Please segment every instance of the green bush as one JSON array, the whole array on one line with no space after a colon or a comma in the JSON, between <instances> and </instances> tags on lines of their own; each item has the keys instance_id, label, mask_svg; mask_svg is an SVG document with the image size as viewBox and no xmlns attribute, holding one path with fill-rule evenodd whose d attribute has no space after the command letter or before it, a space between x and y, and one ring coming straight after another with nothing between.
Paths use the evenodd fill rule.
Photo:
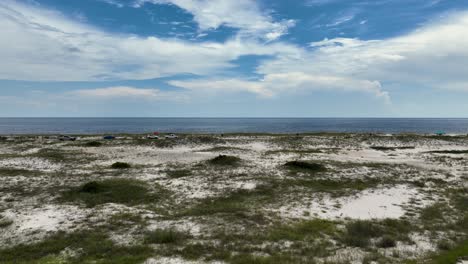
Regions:
<instances>
[{"instance_id":1,"label":"green bush","mask_svg":"<svg viewBox=\"0 0 468 264\"><path fill-rule=\"evenodd\" d=\"M90 147L99 147L103 145L101 142L95 141L90 141L92 142L87 142L85 145L85 146Z\"/></svg>"},{"instance_id":2,"label":"green bush","mask_svg":"<svg viewBox=\"0 0 468 264\"><path fill-rule=\"evenodd\" d=\"M396 246L396 242L394 238L390 236L386 235L385 234L377 243L377 247L382 248L391 248Z\"/></svg>"},{"instance_id":3,"label":"green bush","mask_svg":"<svg viewBox=\"0 0 468 264\"><path fill-rule=\"evenodd\" d=\"M111 203L117 203L131 205L153 202L158 198L155 194L151 194L147 188L144 182L134 180L122 179L111 179L113 180L108 180L96 182L96 181L89 182L78 187L62 193L61 200L67 202L82 201L89 207L93 207L100 204Z\"/></svg>"},{"instance_id":4,"label":"green bush","mask_svg":"<svg viewBox=\"0 0 468 264\"><path fill-rule=\"evenodd\" d=\"M131 168L131 165L127 163L121 162L117 162L111 165L112 170L113 169L127 169Z\"/></svg>"},{"instance_id":5,"label":"green bush","mask_svg":"<svg viewBox=\"0 0 468 264\"><path fill-rule=\"evenodd\" d=\"M326 167L325 166L321 164L308 162L302 161L291 161L284 164L285 167L291 170L302 171L313 172L317 172L326 171Z\"/></svg>"},{"instance_id":6,"label":"green bush","mask_svg":"<svg viewBox=\"0 0 468 264\"><path fill-rule=\"evenodd\" d=\"M157 230L146 232L144 242L147 244L173 244L178 243L183 240L187 238L187 235L181 232L171 229L155 229Z\"/></svg>"},{"instance_id":7,"label":"green bush","mask_svg":"<svg viewBox=\"0 0 468 264\"><path fill-rule=\"evenodd\" d=\"M222 166L234 166L239 164L241 160L240 158L232 156L222 155L220 155L210 160L209 163L213 165Z\"/></svg>"}]
</instances>

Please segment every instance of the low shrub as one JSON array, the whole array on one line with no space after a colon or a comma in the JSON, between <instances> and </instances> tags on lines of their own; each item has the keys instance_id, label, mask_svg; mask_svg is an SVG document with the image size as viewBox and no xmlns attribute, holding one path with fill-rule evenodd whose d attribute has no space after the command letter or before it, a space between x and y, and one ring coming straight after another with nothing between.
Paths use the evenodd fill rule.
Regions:
<instances>
[{"instance_id":1,"label":"low shrub","mask_svg":"<svg viewBox=\"0 0 468 264\"><path fill-rule=\"evenodd\" d=\"M127 169L131 168L131 165L127 163L123 162L115 162L117 163L113 163L111 166L112 169Z\"/></svg>"},{"instance_id":2,"label":"low shrub","mask_svg":"<svg viewBox=\"0 0 468 264\"><path fill-rule=\"evenodd\" d=\"M291 161L284 164L285 167L291 170L301 171L314 172L319 172L327 170L325 166L321 164L308 162L304 161Z\"/></svg>"},{"instance_id":3,"label":"low shrub","mask_svg":"<svg viewBox=\"0 0 468 264\"><path fill-rule=\"evenodd\" d=\"M134 205L144 203L149 203L158 200L159 196L150 193L144 182L126 179L111 179L113 180L98 181L100 182L94 181L86 183L76 188L63 192L61 198L62 201L69 202L82 201L89 207L93 207L100 204L111 203L117 203L129 205ZM162 191L160 191L159 195L162 195Z\"/></svg>"},{"instance_id":4,"label":"low shrub","mask_svg":"<svg viewBox=\"0 0 468 264\"><path fill-rule=\"evenodd\" d=\"M241 160L240 158L232 156L224 155L220 155L214 158L209 161L210 164L220 166L234 166L239 164Z\"/></svg>"},{"instance_id":5,"label":"low shrub","mask_svg":"<svg viewBox=\"0 0 468 264\"><path fill-rule=\"evenodd\" d=\"M181 232L171 229L155 229L157 230L146 232L144 242L147 244L173 244L178 243L183 240L187 238L187 235Z\"/></svg>"},{"instance_id":6,"label":"low shrub","mask_svg":"<svg viewBox=\"0 0 468 264\"><path fill-rule=\"evenodd\" d=\"M95 141L90 141L92 142L87 142L85 145L85 146L90 147L99 147L103 145L101 142Z\"/></svg>"}]
</instances>

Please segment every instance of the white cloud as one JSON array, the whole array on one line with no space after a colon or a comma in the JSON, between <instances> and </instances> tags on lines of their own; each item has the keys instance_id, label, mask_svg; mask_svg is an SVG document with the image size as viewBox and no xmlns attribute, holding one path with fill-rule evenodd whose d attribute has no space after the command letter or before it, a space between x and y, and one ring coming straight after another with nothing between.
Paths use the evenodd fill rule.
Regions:
<instances>
[{"instance_id":1,"label":"white cloud","mask_svg":"<svg viewBox=\"0 0 468 264\"><path fill-rule=\"evenodd\" d=\"M223 25L241 29L241 34L245 34L251 36L260 36L265 39L271 41L277 39L287 33L288 29L296 24L294 20L286 20L275 22L271 15L261 11L257 1L251 0L137 0L133 6L137 7L141 6L145 3L164 4L173 4L185 10L193 15L201 30L204 31L218 28Z\"/></svg>"},{"instance_id":2,"label":"white cloud","mask_svg":"<svg viewBox=\"0 0 468 264\"><path fill-rule=\"evenodd\" d=\"M109 87L105 88L91 89L78 90L71 93L78 96L92 97L95 98L107 98L130 97L153 98L159 97L160 91L157 89L142 89L131 87Z\"/></svg>"},{"instance_id":3,"label":"white cloud","mask_svg":"<svg viewBox=\"0 0 468 264\"><path fill-rule=\"evenodd\" d=\"M232 79L216 79L176 81L171 81L170 84L188 89L196 90L199 92L216 90L227 91L245 91L256 94L262 97L271 97L283 93L294 92L298 90L330 90L362 92L370 93L381 99L386 103L390 103L390 99L389 94L381 89L382 87L378 81L357 80L355 79L337 76L317 75L311 75L301 72L286 72L288 73L269 74L260 80L256 81Z\"/></svg>"},{"instance_id":4,"label":"white cloud","mask_svg":"<svg viewBox=\"0 0 468 264\"><path fill-rule=\"evenodd\" d=\"M80 100L84 98L95 100L134 99L138 100L151 101L169 101L180 102L189 100L188 94L182 91L163 91L159 89L151 88L141 88L125 86L118 86L114 87L110 87L91 89L85 89L77 90L63 94L62 97L67 100Z\"/></svg>"},{"instance_id":5,"label":"white cloud","mask_svg":"<svg viewBox=\"0 0 468 264\"><path fill-rule=\"evenodd\" d=\"M274 59L263 62L256 71L265 77L257 81L243 80L235 81L231 79L225 80L190 80L174 82L172 84L190 89L235 89L249 91L264 96L269 96L297 89L359 91L370 93L386 102L390 102L390 93L384 89L386 83L400 88L425 87L435 89L442 88L461 91L467 90L468 79L466 61L468 61L468 38L463 37L468 34L468 13L458 13L445 20L429 25L403 36L382 40L364 40L344 38L339 38L311 43L311 49L302 51L293 55L287 54L281 54Z\"/></svg>"},{"instance_id":6,"label":"white cloud","mask_svg":"<svg viewBox=\"0 0 468 264\"><path fill-rule=\"evenodd\" d=\"M280 43L265 45L254 40L250 40L239 37L231 39L223 43L206 42L200 43L194 43L176 39L162 39L154 37L141 38L136 36L109 34L81 23L69 19L57 12L23 4L15 1L8 0L0 2L0 18L2 41L0 41L0 55L2 62L0 66L0 79L83 81L106 79L147 79L186 73L201 75L217 74L233 66L229 62L243 55L274 55L280 53L294 53L297 49L293 46Z\"/></svg>"}]
</instances>

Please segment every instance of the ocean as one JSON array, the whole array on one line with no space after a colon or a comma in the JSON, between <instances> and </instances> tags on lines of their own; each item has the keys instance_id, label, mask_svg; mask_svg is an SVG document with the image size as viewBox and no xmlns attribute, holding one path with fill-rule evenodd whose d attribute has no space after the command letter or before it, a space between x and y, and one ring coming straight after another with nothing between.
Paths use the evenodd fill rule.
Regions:
<instances>
[{"instance_id":1,"label":"ocean","mask_svg":"<svg viewBox=\"0 0 468 264\"><path fill-rule=\"evenodd\" d=\"M348 132L371 133L434 133L439 130L451 134L468 134L468 119L443 119L413 118L0 118L0 134L5 135L34 134L116 134L126 133L133 134L148 133L153 131L179 133L295 133L318 132Z\"/></svg>"}]
</instances>

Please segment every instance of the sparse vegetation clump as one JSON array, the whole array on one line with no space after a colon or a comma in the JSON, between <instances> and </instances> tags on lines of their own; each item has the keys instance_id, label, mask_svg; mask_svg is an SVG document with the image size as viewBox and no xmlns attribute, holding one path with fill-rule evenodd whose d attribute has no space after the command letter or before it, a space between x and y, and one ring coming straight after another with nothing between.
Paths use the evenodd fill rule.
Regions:
<instances>
[{"instance_id":1,"label":"sparse vegetation clump","mask_svg":"<svg viewBox=\"0 0 468 264\"><path fill-rule=\"evenodd\" d=\"M241 159L237 157L233 156L224 155L220 155L216 157L210 160L209 159L209 164L219 166L234 166L239 165L239 164L241 161Z\"/></svg>"},{"instance_id":2,"label":"sparse vegetation clump","mask_svg":"<svg viewBox=\"0 0 468 264\"><path fill-rule=\"evenodd\" d=\"M92 141L88 142L84 145L87 147L99 147L103 145L101 142L97 141Z\"/></svg>"},{"instance_id":3,"label":"sparse vegetation clump","mask_svg":"<svg viewBox=\"0 0 468 264\"><path fill-rule=\"evenodd\" d=\"M370 148L375 150L382 151L391 151L402 150L411 149L415 149L415 147L413 146L394 147L378 146L371 146Z\"/></svg>"},{"instance_id":4,"label":"sparse vegetation clump","mask_svg":"<svg viewBox=\"0 0 468 264\"><path fill-rule=\"evenodd\" d=\"M0 168L0 176L12 177L17 176L35 176L41 174L41 172L39 171L35 171L23 169L9 168Z\"/></svg>"},{"instance_id":5,"label":"sparse vegetation clump","mask_svg":"<svg viewBox=\"0 0 468 264\"><path fill-rule=\"evenodd\" d=\"M321 164L304 161L291 161L284 164L285 167L292 171L314 172L321 172L326 171L326 167L325 166Z\"/></svg>"},{"instance_id":6,"label":"sparse vegetation clump","mask_svg":"<svg viewBox=\"0 0 468 264\"><path fill-rule=\"evenodd\" d=\"M8 227L13 224L13 221L9 219L3 218L0 217L0 229Z\"/></svg>"},{"instance_id":7,"label":"sparse vegetation clump","mask_svg":"<svg viewBox=\"0 0 468 264\"><path fill-rule=\"evenodd\" d=\"M40 242L25 245L21 244L10 248L0 249L0 264L20 263L24 264L47 263L116 263L141 263L151 256L152 252L151 248L144 246L120 246L113 243L104 232L97 230L92 230L88 231L84 231L68 234L64 232L60 232L51 236ZM69 256L64 257L61 253L68 249L75 253Z\"/></svg>"},{"instance_id":8,"label":"sparse vegetation clump","mask_svg":"<svg viewBox=\"0 0 468 264\"><path fill-rule=\"evenodd\" d=\"M127 163L123 162L116 162L111 165L112 170L113 169L127 169L131 168L131 165Z\"/></svg>"},{"instance_id":9,"label":"sparse vegetation clump","mask_svg":"<svg viewBox=\"0 0 468 264\"><path fill-rule=\"evenodd\" d=\"M343 242L349 246L356 247L366 248L370 245L371 239L378 238L377 247L387 248L396 246L396 241L410 241L408 234L412 231L412 227L409 222L401 220L390 219L386 219L382 221L360 220L349 222L351 223L346 224L346 232L343 238Z\"/></svg>"},{"instance_id":10,"label":"sparse vegetation clump","mask_svg":"<svg viewBox=\"0 0 468 264\"><path fill-rule=\"evenodd\" d=\"M428 153L444 154L468 154L468 150L440 150L436 151L431 151Z\"/></svg>"},{"instance_id":11,"label":"sparse vegetation clump","mask_svg":"<svg viewBox=\"0 0 468 264\"><path fill-rule=\"evenodd\" d=\"M157 229L155 230L146 232L144 240L145 244L175 244L179 243L187 238L189 236L186 234L173 229Z\"/></svg>"},{"instance_id":12,"label":"sparse vegetation clump","mask_svg":"<svg viewBox=\"0 0 468 264\"><path fill-rule=\"evenodd\" d=\"M153 194L149 190L145 183L140 181L125 179L111 179L113 180L98 181L94 181L86 183L78 187L62 193L61 201L74 202L78 201L83 202L89 207L93 207L97 205L108 203L117 203L129 205L134 205L144 203L154 202L158 200L158 194ZM162 195L162 191L160 191L159 195Z\"/></svg>"},{"instance_id":13,"label":"sparse vegetation clump","mask_svg":"<svg viewBox=\"0 0 468 264\"><path fill-rule=\"evenodd\" d=\"M167 176L170 178L174 179L187 177L192 175L192 171L185 169L181 169L177 170L170 170L166 171Z\"/></svg>"},{"instance_id":14,"label":"sparse vegetation clump","mask_svg":"<svg viewBox=\"0 0 468 264\"><path fill-rule=\"evenodd\" d=\"M268 240L277 241L285 240L294 241L315 240L315 239L324 235L330 235L336 232L336 227L335 223L327 220L319 219L313 219L315 220L303 221L293 225L284 225L273 227L268 236Z\"/></svg>"}]
</instances>

